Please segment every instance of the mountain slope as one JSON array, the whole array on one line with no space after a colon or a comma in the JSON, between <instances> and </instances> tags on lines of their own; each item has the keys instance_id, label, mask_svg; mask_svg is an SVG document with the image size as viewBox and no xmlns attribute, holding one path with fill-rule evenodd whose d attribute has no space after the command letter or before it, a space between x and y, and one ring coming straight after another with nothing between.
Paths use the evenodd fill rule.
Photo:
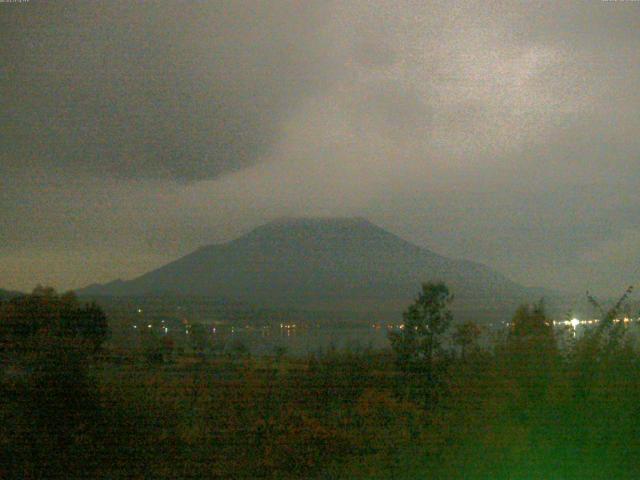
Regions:
<instances>
[{"instance_id":1,"label":"mountain slope","mask_svg":"<svg viewBox=\"0 0 640 480\"><path fill-rule=\"evenodd\" d=\"M7 300L22 295L22 293L20 292L0 289L0 301Z\"/></svg>"},{"instance_id":2,"label":"mountain slope","mask_svg":"<svg viewBox=\"0 0 640 480\"><path fill-rule=\"evenodd\" d=\"M94 285L78 293L88 295L136 295L148 293L162 293L204 295L272 306L291 306L308 309L399 312L413 299L422 281L444 280L456 295L455 310L459 313L478 315L487 318L501 317L530 295L530 291L485 266L474 262L450 259L410 243L364 220L357 219L303 219L281 220L264 225L230 242L203 247L184 257L130 281L116 281L102 286Z\"/></svg>"}]
</instances>

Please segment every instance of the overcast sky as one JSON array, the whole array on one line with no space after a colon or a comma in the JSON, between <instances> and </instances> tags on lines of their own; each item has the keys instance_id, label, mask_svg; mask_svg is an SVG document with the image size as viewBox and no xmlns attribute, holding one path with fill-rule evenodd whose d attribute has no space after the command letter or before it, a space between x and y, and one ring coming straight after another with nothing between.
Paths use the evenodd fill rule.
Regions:
<instances>
[{"instance_id":1,"label":"overcast sky","mask_svg":"<svg viewBox=\"0 0 640 480\"><path fill-rule=\"evenodd\" d=\"M0 3L0 288L27 289L40 282L64 289L139 275L205 244L229 240L255 226L281 216L308 215L363 216L398 235L442 254L483 262L525 285L616 294L640 277L640 2L535 2L291 1L39 3Z\"/></svg>"}]
</instances>

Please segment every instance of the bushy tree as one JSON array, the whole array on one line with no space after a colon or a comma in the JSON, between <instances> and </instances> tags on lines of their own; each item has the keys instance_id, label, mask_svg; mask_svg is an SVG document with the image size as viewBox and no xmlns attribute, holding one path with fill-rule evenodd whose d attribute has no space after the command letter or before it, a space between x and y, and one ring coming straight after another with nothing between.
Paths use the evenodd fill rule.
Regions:
<instances>
[{"instance_id":1,"label":"bushy tree","mask_svg":"<svg viewBox=\"0 0 640 480\"><path fill-rule=\"evenodd\" d=\"M516 311L510 324L509 337L512 341L536 340L540 341L544 344L553 337L553 330L552 323L547 317L545 311L544 304L542 301L532 305L521 305Z\"/></svg>"},{"instance_id":2,"label":"bushy tree","mask_svg":"<svg viewBox=\"0 0 640 480\"><path fill-rule=\"evenodd\" d=\"M587 298L601 320L595 329L585 333L583 337L576 341L573 353L573 365L576 371L574 377L577 396L581 398L588 396L600 368L610 363L621 350L622 344L626 331L625 323L619 320L621 316L630 315L624 313L628 300L635 288L630 285L613 306L607 310L587 291Z\"/></svg>"},{"instance_id":3,"label":"bushy tree","mask_svg":"<svg viewBox=\"0 0 640 480\"><path fill-rule=\"evenodd\" d=\"M208 331L205 325L200 323L195 323L190 326L189 335L189 343L191 347L195 352L202 355L210 344L210 340L208 335Z\"/></svg>"},{"instance_id":4,"label":"bushy tree","mask_svg":"<svg viewBox=\"0 0 640 480\"><path fill-rule=\"evenodd\" d=\"M511 321L507 341L507 349L510 372L514 374L520 386L530 399L538 399L544 394L554 367L558 360L558 349L554 334L552 321L546 315L543 302L532 305L522 305L516 311Z\"/></svg>"},{"instance_id":5,"label":"bushy tree","mask_svg":"<svg viewBox=\"0 0 640 480\"><path fill-rule=\"evenodd\" d=\"M460 348L461 357L464 361L469 350L477 345L478 340L481 334L481 329L477 324L471 321L470 321L457 325L452 336L453 343Z\"/></svg>"},{"instance_id":6,"label":"bushy tree","mask_svg":"<svg viewBox=\"0 0 640 480\"><path fill-rule=\"evenodd\" d=\"M61 474L69 465L70 459L65 459L75 438L92 427L98 403L93 389L86 373L89 364L108 334L106 316L96 304L82 305L73 293L60 295L50 288L38 287L29 295L20 296L0 303L0 355L1 365L0 386L4 409L11 409L13 422L8 431L0 430L0 437L9 438L8 446L21 446L9 456L20 476L29 478ZM22 430L16 425L26 425Z\"/></svg>"},{"instance_id":7,"label":"bushy tree","mask_svg":"<svg viewBox=\"0 0 640 480\"><path fill-rule=\"evenodd\" d=\"M0 304L0 348L15 360L23 358L22 354L31 353L40 353L59 342L69 342L85 357L96 353L109 333L105 313L95 304L82 305L72 292L60 295L52 288L39 286L29 295L19 296Z\"/></svg>"},{"instance_id":8,"label":"bushy tree","mask_svg":"<svg viewBox=\"0 0 640 480\"><path fill-rule=\"evenodd\" d=\"M438 283L424 283L418 296L403 314L403 327L400 332L391 332L390 337L391 345L396 354L399 367L405 370L415 366L424 366L427 370L431 370L435 353L441 348L441 337L446 331L452 319L452 315L449 306L454 299L448 288L444 283Z\"/></svg>"}]
</instances>

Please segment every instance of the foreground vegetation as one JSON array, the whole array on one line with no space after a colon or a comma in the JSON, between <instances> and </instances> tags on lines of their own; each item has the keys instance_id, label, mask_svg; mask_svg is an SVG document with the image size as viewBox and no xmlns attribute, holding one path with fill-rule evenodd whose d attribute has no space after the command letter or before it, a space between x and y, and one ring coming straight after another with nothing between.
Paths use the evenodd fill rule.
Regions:
<instances>
[{"instance_id":1,"label":"foreground vegetation","mask_svg":"<svg viewBox=\"0 0 640 480\"><path fill-rule=\"evenodd\" d=\"M0 399L0 478L348 478L537 479L640 478L640 356L631 329L616 320L625 298L603 316L599 326L578 339L569 332L554 331L541 305L519 308L509 328L493 339L489 348L480 348L478 327L472 324L450 326L449 293L442 285L425 285L416 302L405 311L405 329L391 338L392 351L330 352L305 358L288 358L281 354L253 359L245 352L213 357L182 355L162 364L143 355L121 364L110 362L100 346L106 337L106 320L97 307L81 305L74 297L39 288L33 295L0 303ZM441 339L452 334L457 349L445 351Z\"/></svg>"}]
</instances>

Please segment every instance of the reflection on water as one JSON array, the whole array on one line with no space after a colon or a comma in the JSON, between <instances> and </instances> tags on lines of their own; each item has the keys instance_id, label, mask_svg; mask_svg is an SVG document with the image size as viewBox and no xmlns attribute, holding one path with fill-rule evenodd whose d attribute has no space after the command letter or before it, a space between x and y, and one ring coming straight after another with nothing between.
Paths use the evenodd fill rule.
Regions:
<instances>
[{"instance_id":1,"label":"reflection on water","mask_svg":"<svg viewBox=\"0 0 640 480\"><path fill-rule=\"evenodd\" d=\"M277 347L284 347L289 354L296 355L304 355L325 352L331 349L339 351L360 351L366 349L386 349L390 347L387 335L387 330L363 326L350 328L313 327L301 328L297 327L281 328L246 329L237 328L226 338L227 342L241 342L248 347L251 353L258 355L265 354L272 354Z\"/></svg>"}]
</instances>

